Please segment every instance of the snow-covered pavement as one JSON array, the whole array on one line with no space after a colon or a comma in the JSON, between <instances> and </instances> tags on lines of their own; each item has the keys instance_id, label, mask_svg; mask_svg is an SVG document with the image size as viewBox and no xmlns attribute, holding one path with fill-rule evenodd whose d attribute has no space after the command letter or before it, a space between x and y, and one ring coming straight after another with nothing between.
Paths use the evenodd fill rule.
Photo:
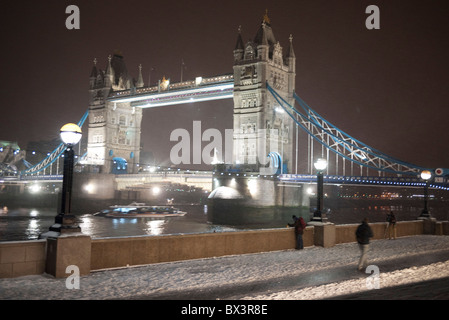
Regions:
<instances>
[{"instance_id":1,"label":"snow-covered pavement","mask_svg":"<svg viewBox=\"0 0 449 320\"><path fill-rule=\"evenodd\" d=\"M400 285L418 283L429 280L449 278L449 236L422 235L391 240L376 240L371 242L368 261L373 271L369 273L358 272L356 268L359 256L359 249L356 243L339 244L331 248L311 247L299 251L293 250L241 255L156 264L122 269L98 271L79 278L79 289L67 289L65 279L56 279L48 275L38 275L7 279L0 279L0 300L42 299L99 300L106 299L195 299L200 300L231 299L323 299L367 292L375 292Z\"/></svg>"}]
</instances>

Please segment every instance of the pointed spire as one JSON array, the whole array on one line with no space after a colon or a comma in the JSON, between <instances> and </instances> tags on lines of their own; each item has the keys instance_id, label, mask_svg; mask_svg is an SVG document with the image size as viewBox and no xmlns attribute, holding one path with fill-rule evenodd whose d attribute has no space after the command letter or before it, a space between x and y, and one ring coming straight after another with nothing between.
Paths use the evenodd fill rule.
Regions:
<instances>
[{"instance_id":1,"label":"pointed spire","mask_svg":"<svg viewBox=\"0 0 449 320\"><path fill-rule=\"evenodd\" d=\"M94 62L94 64L91 71L89 83L90 83L90 88L93 89L96 85L96 80L98 75L98 71L96 67L97 61L96 57L93 62Z\"/></svg>"},{"instance_id":2,"label":"pointed spire","mask_svg":"<svg viewBox=\"0 0 449 320\"><path fill-rule=\"evenodd\" d=\"M265 14L263 18L263 23L265 23L269 25L270 25L270 18L268 16L268 9L266 9Z\"/></svg>"},{"instance_id":3,"label":"pointed spire","mask_svg":"<svg viewBox=\"0 0 449 320\"><path fill-rule=\"evenodd\" d=\"M262 40L260 44L263 45L268 45L267 33L266 28L266 23L264 20L262 23L262 37L261 41Z\"/></svg>"},{"instance_id":4,"label":"pointed spire","mask_svg":"<svg viewBox=\"0 0 449 320\"><path fill-rule=\"evenodd\" d=\"M268 18L267 11L266 11L265 15L258 30L254 39L254 43L258 45L269 45L271 48L276 42L276 40L273 33L270 22L270 19Z\"/></svg>"},{"instance_id":5,"label":"pointed spire","mask_svg":"<svg viewBox=\"0 0 449 320\"><path fill-rule=\"evenodd\" d=\"M289 58L296 58L295 55L292 42L293 41L293 37L290 33L289 40L289 48L288 48L286 57Z\"/></svg>"},{"instance_id":6,"label":"pointed spire","mask_svg":"<svg viewBox=\"0 0 449 320\"><path fill-rule=\"evenodd\" d=\"M137 82L136 87L138 88L142 88L144 85L142 74L142 66L140 63L139 68L139 73Z\"/></svg>"},{"instance_id":7,"label":"pointed spire","mask_svg":"<svg viewBox=\"0 0 449 320\"><path fill-rule=\"evenodd\" d=\"M93 62L94 62L94 65L91 72L90 77L92 78L96 78L98 74L98 71L96 67L97 61L96 57Z\"/></svg>"},{"instance_id":8,"label":"pointed spire","mask_svg":"<svg viewBox=\"0 0 449 320\"><path fill-rule=\"evenodd\" d=\"M108 65L106 69L106 73L107 75L111 75L112 71L111 60L112 60L112 56L110 54L108 57Z\"/></svg>"},{"instance_id":9,"label":"pointed spire","mask_svg":"<svg viewBox=\"0 0 449 320\"><path fill-rule=\"evenodd\" d=\"M242 50L244 49L244 45L241 34L241 26L239 26L238 31L238 35L236 44L235 49L236 50Z\"/></svg>"},{"instance_id":10,"label":"pointed spire","mask_svg":"<svg viewBox=\"0 0 449 320\"><path fill-rule=\"evenodd\" d=\"M237 40L234 51L234 60L235 62L239 61L243 58L244 46L244 45L241 34L241 26L239 26L238 31L238 35Z\"/></svg>"},{"instance_id":11,"label":"pointed spire","mask_svg":"<svg viewBox=\"0 0 449 320\"><path fill-rule=\"evenodd\" d=\"M105 85L109 87L110 87L114 84L115 78L113 69L111 63L112 57L110 54L108 57L108 65L106 69L105 78Z\"/></svg>"}]
</instances>

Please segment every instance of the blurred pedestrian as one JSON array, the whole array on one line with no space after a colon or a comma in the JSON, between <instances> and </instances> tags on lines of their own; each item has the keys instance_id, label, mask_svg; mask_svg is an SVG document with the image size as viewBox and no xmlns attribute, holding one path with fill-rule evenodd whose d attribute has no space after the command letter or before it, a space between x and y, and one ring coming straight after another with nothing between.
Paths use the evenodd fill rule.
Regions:
<instances>
[{"instance_id":1,"label":"blurred pedestrian","mask_svg":"<svg viewBox=\"0 0 449 320\"><path fill-rule=\"evenodd\" d=\"M292 217L293 221L293 223L288 223L288 226L296 228L295 229L296 249L299 250L303 249L303 237L304 229L306 228L306 224L303 218L301 217L297 218L294 214Z\"/></svg>"},{"instance_id":2,"label":"blurred pedestrian","mask_svg":"<svg viewBox=\"0 0 449 320\"><path fill-rule=\"evenodd\" d=\"M371 239L373 237L373 233L371 228L368 223L368 218L364 218L362 222L358 227L356 231L356 238L360 248L361 254L359 261L358 268L359 271L363 271L366 268L367 264L367 254L369 249L370 237Z\"/></svg>"},{"instance_id":3,"label":"blurred pedestrian","mask_svg":"<svg viewBox=\"0 0 449 320\"><path fill-rule=\"evenodd\" d=\"M396 218L392 210L387 216L386 220L388 224L385 233L385 239L388 233L389 240L390 239L396 239Z\"/></svg>"}]
</instances>

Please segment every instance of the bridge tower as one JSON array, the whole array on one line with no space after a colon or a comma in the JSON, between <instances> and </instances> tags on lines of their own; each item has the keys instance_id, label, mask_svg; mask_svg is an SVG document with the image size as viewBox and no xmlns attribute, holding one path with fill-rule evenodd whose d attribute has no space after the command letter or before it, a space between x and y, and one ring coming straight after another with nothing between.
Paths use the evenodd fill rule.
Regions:
<instances>
[{"instance_id":1,"label":"bridge tower","mask_svg":"<svg viewBox=\"0 0 449 320\"><path fill-rule=\"evenodd\" d=\"M281 157L283 165L279 170L283 173L292 172L294 159L293 148L293 121L282 109L267 89L267 82L287 101L292 105L294 101L293 95L296 73L295 69L296 60L292 43L293 39L290 35L288 48L284 51L280 44L275 38L267 12L254 38L244 44L242 39L240 27L234 52L234 112L233 116L234 126L234 136L233 163L248 171L259 171L261 167L266 166L267 157L271 152Z\"/></svg>"},{"instance_id":2,"label":"bridge tower","mask_svg":"<svg viewBox=\"0 0 449 320\"><path fill-rule=\"evenodd\" d=\"M108 56L108 63L105 71L98 69L96 58L90 77L90 85L89 90L90 96L88 126L88 143L86 164L91 165L91 172L110 173L136 173L140 155L140 137L141 131L142 109L133 107L127 102L120 103L108 101L110 94L116 91L133 90L137 87L144 87L140 66L139 69L139 77L137 82L130 78L122 54L117 52L112 57Z\"/></svg>"}]
</instances>

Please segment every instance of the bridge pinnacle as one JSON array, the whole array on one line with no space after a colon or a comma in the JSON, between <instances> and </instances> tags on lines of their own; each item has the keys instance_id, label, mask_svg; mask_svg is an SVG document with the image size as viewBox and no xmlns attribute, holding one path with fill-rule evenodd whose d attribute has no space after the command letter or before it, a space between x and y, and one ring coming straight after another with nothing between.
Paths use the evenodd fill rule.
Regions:
<instances>
[{"instance_id":1,"label":"bridge pinnacle","mask_svg":"<svg viewBox=\"0 0 449 320\"><path fill-rule=\"evenodd\" d=\"M270 18L268 16L268 9L266 9L265 14L263 18L263 23L271 24L270 23Z\"/></svg>"}]
</instances>

